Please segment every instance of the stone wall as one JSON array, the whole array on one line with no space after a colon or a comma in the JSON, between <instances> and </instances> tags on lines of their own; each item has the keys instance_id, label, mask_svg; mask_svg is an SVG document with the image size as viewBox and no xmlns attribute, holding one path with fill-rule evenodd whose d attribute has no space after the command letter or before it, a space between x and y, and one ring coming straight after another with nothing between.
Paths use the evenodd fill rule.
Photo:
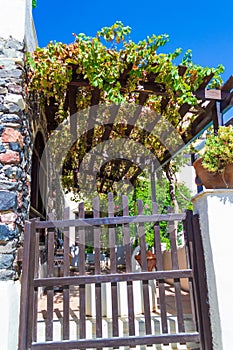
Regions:
<instances>
[{"instance_id":1,"label":"stone wall","mask_svg":"<svg viewBox=\"0 0 233 350\"><path fill-rule=\"evenodd\" d=\"M7 39L0 38L0 280L17 279L17 266L14 262L17 248L22 244L24 220L28 218L28 213L30 201L30 180L31 158L32 140L30 128L30 121L25 102L25 81L26 77L24 67L24 44L10 37Z\"/></svg>"}]
</instances>

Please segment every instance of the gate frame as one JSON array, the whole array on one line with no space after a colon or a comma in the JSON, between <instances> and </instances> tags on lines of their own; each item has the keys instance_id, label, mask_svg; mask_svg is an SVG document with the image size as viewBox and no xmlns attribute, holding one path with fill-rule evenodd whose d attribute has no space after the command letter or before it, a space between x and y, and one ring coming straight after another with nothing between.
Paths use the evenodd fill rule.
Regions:
<instances>
[{"instance_id":1,"label":"gate frame","mask_svg":"<svg viewBox=\"0 0 233 350\"><path fill-rule=\"evenodd\" d=\"M81 218L73 220L43 221L32 220L25 223L25 233L22 282L20 309L19 344L18 350L39 349L44 349L45 344L47 349L70 349L77 347L81 349L91 347L97 348L113 346L128 346L193 342L200 341L202 350L212 350L212 339L209 315L208 296L205 274L203 249L202 245L198 215L193 215L192 211L180 214L157 214L147 215L112 217L101 218L97 217L86 219ZM47 330L48 336L45 342L36 342L36 316L37 308L36 303L38 296L38 288L42 286L52 288L51 293L53 293L53 286L60 285L64 287L63 297L69 290L70 285L84 285L91 282L98 284L112 281L112 285L117 282L138 280L147 281L153 279L163 282L165 278L174 278L174 283L180 283L178 278L189 278L191 287L190 293L194 292L194 298L193 309L197 323L197 332L189 333L179 332L175 334L166 334L167 330L163 322L166 318L161 309L161 318L163 334L139 336L131 335L123 338L118 336L117 328L112 338L102 338L69 340L69 313L64 326L64 335L62 341L52 341L52 331ZM48 278L38 278L38 253L36 249L39 243L39 235L35 233L37 229L47 229L50 247L54 239L54 228L74 226L83 227L90 224L97 228L101 225L112 227L117 224L127 225L133 222L141 225L146 222L154 222L154 231L159 230L157 223L164 220L173 223L175 219L184 222L185 239L190 265L186 270L172 270L162 271L160 264L162 255L161 250L157 252L158 271L146 272L145 265L141 272L127 272L123 275L113 270L113 274L101 275L101 283L98 275L87 276L84 269L81 276L72 276L66 271L64 277L54 278L51 269L53 261L53 252L48 253L48 266L51 263L48 269ZM81 339L85 334L85 320L81 322ZM145 314L146 333L150 333L149 320ZM179 312L182 320L182 312L177 309L178 315L178 326L181 331L183 327L179 325ZM164 289L163 283L159 284L159 292ZM84 206L80 212L84 218ZM64 245L69 249L68 240ZM34 274L34 265L37 270ZM52 310L48 310L51 316Z\"/></svg>"}]
</instances>

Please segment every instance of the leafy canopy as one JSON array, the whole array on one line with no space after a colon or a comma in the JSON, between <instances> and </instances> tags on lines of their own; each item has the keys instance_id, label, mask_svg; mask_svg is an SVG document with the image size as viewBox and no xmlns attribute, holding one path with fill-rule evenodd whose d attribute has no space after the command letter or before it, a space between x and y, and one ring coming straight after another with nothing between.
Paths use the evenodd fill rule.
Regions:
<instances>
[{"instance_id":1,"label":"leafy canopy","mask_svg":"<svg viewBox=\"0 0 233 350\"><path fill-rule=\"evenodd\" d=\"M66 101L69 82L78 82L76 101L78 111L87 110L93 103L92 98L94 93L98 91L98 103L105 105L128 103L141 104L142 89L146 97L143 102L146 110L154 111L168 121L180 134L188 132L196 113L189 114L187 118L180 118L180 108L185 104L193 106L199 104L194 93L202 83L206 77L213 76L210 85L214 89L222 84L221 75L224 69L221 65L216 68L203 67L192 62L192 54L189 49L183 56L180 47L171 53L161 53L160 49L169 41L169 36L165 34L148 36L137 43L130 39L131 28L118 21L110 27L105 27L98 31L94 38L81 33L74 36L75 40L71 45L58 42L51 42L44 48L37 48L34 53L28 55L28 72L29 82L28 87L30 91L39 96L42 105L50 104L52 99L59 107L56 115L59 122L63 121L67 115ZM73 170L83 158L87 150L86 137L71 149L67 163L71 164L63 174L63 184L69 190L76 187ZM145 147L149 149L162 161L164 153L164 147L158 139L139 130L134 127L129 137L136 141L140 140ZM127 121L113 127L111 137L118 138L126 137ZM91 141L93 147L102 141L102 137L104 133L104 128L96 123L94 134ZM164 93L155 93L151 90L145 90L144 86L152 82ZM159 130L162 136L164 130ZM182 65L182 74L179 73ZM171 142L175 142L171 136Z\"/></svg>"},{"instance_id":2,"label":"leafy canopy","mask_svg":"<svg viewBox=\"0 0 233 350\"><path fill-rule=\"evenodd\" d=\"M218 87L222 82L220 75L224 70L221 65L216 68L203 67L192 62L192 54L189 49L180 60L180 64L186 66L186 70L183 75L179 75L179 67L173 62L181 55L182 51L179 47L172 53L158 53L157 51L169 41L169 36L165 34L148 36L137 43L129 39L131 28L118 21L110 27L105 27L98 31L95 37L86 36L84 33L74 34L75 40L71 45L58 42L51 42L44 48L37 48L32 55L28 54L29 76L29 89L39 94L42 103L48 102L50 98L55 98L60 104L60 118L62 119L62 112L68 85L74 75L88 82L89 86L85 88L79 88L78 109L87 108L90 104L90 95L94 87L100 89L100 103L107 103L138 102L138 92L142 88L140 84L152 79L156 83L164 85L169 101L165 109L161 110L161 96L151 94L147 100L146 105L157 112L165 115L168 119L177 124L179 119L178 110L185 103L192 105L197 104L197 99L193 93L203 81L204 77L214 74L211 83L211 87ZM126 77L123 85L122 81L123 77Z\"/></svg>"}]
</instances>

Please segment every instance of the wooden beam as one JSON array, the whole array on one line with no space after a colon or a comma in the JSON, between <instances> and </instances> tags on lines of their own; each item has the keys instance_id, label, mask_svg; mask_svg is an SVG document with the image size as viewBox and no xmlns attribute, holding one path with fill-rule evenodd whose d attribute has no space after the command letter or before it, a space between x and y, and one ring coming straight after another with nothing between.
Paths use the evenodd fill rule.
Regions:
<instances>
[{"instance_id":1,"label":"wooden beam","mask_svg":"<svg viewBox=\"0 0 233 350\"><path fill-rule=\"evenodd\" d=\"M129 136L133 128L136 123L136 122L139 117L142 110L143 105L145 104L148 98L149 94L147 92L146 94L141 92L139 95L139 103L138 107L135 112L132 118L128 121L128 125L126 130L125 132L125 136Z\"/></svg>"},{"instance_id":2,"label":"wooden beam","mask_svg":"<svg viewBox=\"0 0 233 350\"><path fill-rule=\"evenodd\" d=\"M74 138L75 141L77 137L77 118L76 114L77 110L76 98L77 88L74 86L69 86L68 93L69 103L70 117L71 115L70 122L70 130Z\"/></svg>"},{"instance_id":3,"label":"wooden beam","mask_svg":"<svg viewBox=\"0 0 233 350\"><path fill-rule=\"evenodd\" d=\"M114 124L115 119L118 113L120 107L120 103L119 105L113 104L110 108L110 117L108 122L109 123L105 125L105 129L102 137L102 141L104 141L108 140Z\"/></svg>"},{"instance_id":4,"label":"wooden beam","mask_svg":"<svg viewBox=\"0 0 233 350\"><path fill-rule=\"evenodd\" d=\"M182 137L185 143L191 142L199 133L203 130L213 121L212 117L215 106L215 101L210 101L210 102L203 113L199 114L199 116L195 119L193 123L188 137L184 135Z\"/></svg>"},{"instance_id":5,"label":"wooden beam","mask_svg":"<svg viewBox=\"0 0 233 350\"><path fill-rule=\"evenodd\" d=\"M100 91L97 87L93 89L91 95L91 106L88 118L87 129L86 139L87 143L86 147L86 151L89 152L92 147L93 138L94 134L94 130L96 122L96 118L98 106L100 99Z\"/></svg>"},{"instance_id":6,"label":"wooden beam","mask_svg":"<svg viewBox=\"0 0 233 350\"><path fill-rule=\"evenodd\" d=\"M225 100L221 101L221 104L220 109L222 113L230 107L232 107L233 105L233 90L226 98Z\"/></svg>"},{"instance_id":7,"label":"wooden beam","mask_svg":"<svg viewBox=\"0 0 233 350\"><path fill-rule=\"evenodd\" d=\"M188 67L183 65L179 65L178 68L178 74L181 76L183 76L185 73Z\"/></svg>"},{"instance_id":8,"label":"wooden beam","mask_svg":"<svg viewBox=\"0 0 233 350\"><path fill-rule=\"evenodd\" d=\"M88 227L91 225L97 226L106 225L115 225L135 223L155 222L168 221L174 222L175 221L181 221L185 219L187 214L184 211L183 213L173 214L175 213L159 214L146 215L126 216L115 217L91 218L86 218L85 221L81 218L77 219L62 220L40 221L35 221L35 229L52 228L61 228L73 226L76 227ZM56 282L57 284L57 279Z\"/></svg>"},{"instance_id":9,"label":"wooden beam","mask_svg":"<svg viewBox=\"0 0 233 350\"><path fill-rule=\"evenodd\" d=\"M216 100L221 101L226 99L229 94L229 92L218 89L205 89L203 90L199 90L195 92L194 91L194 95L199 99L204 100Z\"/></svg>"},{"instance_id":10,"label":"wooden beam","mask_svg":"<svg viewBox=\"0 0 233 350\"><path fill-rule=\"evenodd\" d=\"M213 77L214 75L214 73L213 73L208 76L204 78L203 82L199 85L198 90L202 90L206 88L206 87Z\"/></svg>"},{"instance_id":11,"label":"wooden beam","mask_svg":"<svg viewBox=\"0 0 233 350\"><path fill-rule=\"evenodd\" d=\"M221 88L221 90L230 92L233 88L233 75L229 77L229 78L224 84Z\"/></svg>"}]
</instances>

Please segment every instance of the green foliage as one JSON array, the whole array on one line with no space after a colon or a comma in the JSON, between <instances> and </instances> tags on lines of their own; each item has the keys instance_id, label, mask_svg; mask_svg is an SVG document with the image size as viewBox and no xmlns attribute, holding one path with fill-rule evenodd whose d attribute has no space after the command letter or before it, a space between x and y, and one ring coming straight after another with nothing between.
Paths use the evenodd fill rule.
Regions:
<instances>
[{"instance_id":1,"label":"green foliage","mask_svg":"<svg viewBox=\"0 0 233 350\"><path fill-rule=\"evenodd\" d=\"M78 111L88 109L91 104L93 90L97 89L100 93L99 104L109 105L113 103L119 104L124 102L129 103L140 104L139 97L139 92L143 83L153 81L163 87L166 92L167 105L163 106L164 99L161 95L151 94L143 106L152 112L154 111L167 120L180 134L188 133L193 116L189 116L183 122L180 117L180 107L186 103L194 107L198 102L194 93L207 76L214 75L210 84L212 88L221 86L221 74L223 70L222 66L215 68L203 67L192 62L192 55L190 49L181 57L182 51L180 47L171 53L166 54L158 52L169 40L169 36L165 34L148 36L137 43L129 39L131 28L118 21L111 26L102 28L93 38L82 33L74 35L75 39L74 43L68 45L58 42L51 42L44 48L37 48L33 54L28 54L28 90L38 96L42 105L49 104L51 99L59 106L56 116L59 122L63 121L67 116L65 109L65 100L67 96L67 88L73 76L84 82L88 86L78 87L77 104ZM157 138L150 134L144 142L144 146L157 156L158 160L161 161L165 150ZM77 161L82 158L86 149L84 143L73 147L69 154L68 161L72 166L71 168L77 167ZM75 189L73 175L69 168L67 172L63 174L63 183L68 190ZM95 127L93 139L98 143L102 136L102 125ZM134 129L130 137L136 141L141 137L140 131ZM115 136L120 137L128 126L122 122L122 133L115 129ZM180 57L180 63L186 67L183 74L179 74L179 67L174 61L178 62ZM162 123L161 130L156 126L161 135L165 132L162 128L166 127L166 123ZM174 137L170 142L175 142Z\"/></svg>"},{"instance_id":2,"label":"green foliage","mask_svg":"<svg viewBox=\"0 0 233 350\"><path fill-rule=\"evenodd\" d=\"M233 129L232 124L228 126L220 126L218 131L216 135L213 133L207 136L203 158L203 163L202 161L203 166L211 172L222 172L227 164L233 163Z\"/></svg>"},{"instance_id":3,"label":"green foliage","mask_svg":"<svg viewBox=\"0 0 233 350\"><path fill-rule=\"evenodd\" d=\"M137 198L143 200L144 208L144 214L152 214L151 189L151 184L149 180L144 176L140 176L138 180L134 195L130 198L129 205L131 216L137 213L136 202ZM165 215L168 211L168 207L172 207L172 203L170 193L169 183L162 173L158 177L156 183L156 200L158 204L158 212ZM178 186L180 187L176 189L176 195L178 203L180 208L185 209L192 209L192 204L190 200L191 194L188 188L181 182ZM170 244L169 235L167 229L167 222L160 222L160 230L161 242L166 243L167 250L170 248ZM149 224L145 224L146 236L146 240L148 247L152 247L154 244L154 230L153 225ZM178 233L183 230L182 224L179 224L178 229Z\"/></svg>"},{"instance_id":4,"label":"green foliage","mask_svg":"<svg viewBox=\"0 0 233 350\"><path fill-rule=\"evenodd\" d=\"M188 68L181 77L178 72L178 67L173 61L181 55L182 49L177 49L171 54L158 53L156 52L170 40L168 34L150 36L136 43L127 38L131 31L130 27L124 26L122 22L118 21L110 27L105 27L98 31L95 37L89 37L82 33L75 35L75 42L68 45L51 41L46 48L37 48L33 54L28 56L29 74L29 90L34 91L39 94L43 103L53 96L63 106L68 84L72 77L72 69L75 65L76 73L88 80L90 86L101 89L101 102L106 102L120 103L134 100L137 104L137 94L134 93L141 81L147 81L149 76L154 75L154 81L165 85L170 101L163 114L176 125L178 120L178 112L180 107L184 102L193 105L197 104L197 100L193 93L208 75L213 74L212 87L221 85L221 78L222 66L216 68L202 67L193 63L191 59L191 50L187 51L180 62ZM148 102L149 107L160 113L160 107L161 100L159 96L153 96L153 103ZM81 92L80 106L84 108L89 106L90 102L87 98L86 90L84 88ZM128 77L126 85L123 90L118 79L123 73L127 73Z\"/></svg>"},{"instance_id":5,"label":"green foliage","mask_svg":"<svg viewBox=\"0 0 233 350\"><path fill-rule=\"evenodd\" d=\"M128 26L125 27L121 21L117 21L110 27L104 27L99 31L97 33L97 38L102 38L106 40L108 42L110 42L118 44L125 40L125 36L129 35L131 31L131 28Z\"/></svg>"},{"instance_id":6,"label":"green foliage","mask_svg":"<svg viewBox=\"0 0 233 350\"><path fill-rule=\"evenodd\" d=\"M37 6L37 0L32 0L32 8L36 8Z\"/></svg>"}]
</instances>

